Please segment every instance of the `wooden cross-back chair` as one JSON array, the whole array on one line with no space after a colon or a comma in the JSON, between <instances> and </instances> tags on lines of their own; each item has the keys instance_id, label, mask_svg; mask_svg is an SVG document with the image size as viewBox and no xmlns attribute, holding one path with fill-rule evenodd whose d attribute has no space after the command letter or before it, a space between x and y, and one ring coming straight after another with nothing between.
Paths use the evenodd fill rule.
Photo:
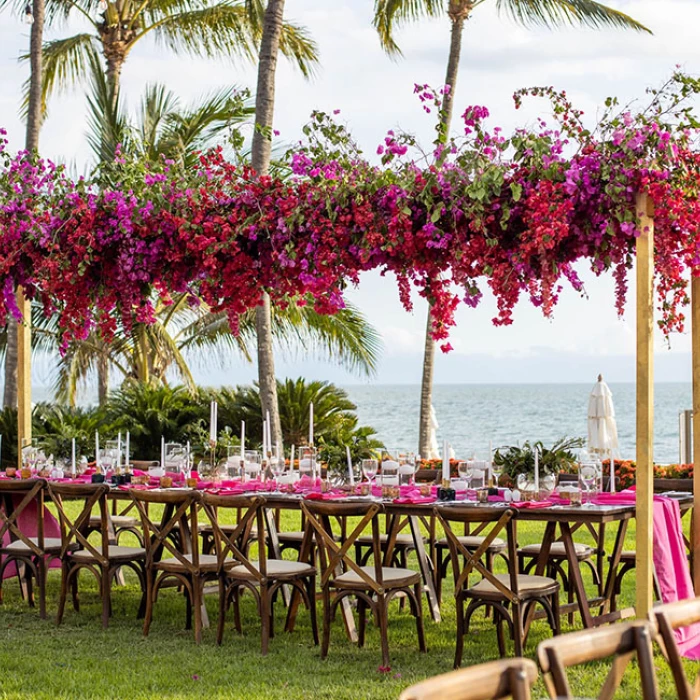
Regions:
<instances>
[{"instance_id":1,"label":"wooden cross-back chair","mask_svg":"<svg viewBox=\"0 0 700 700\"><path fill-rule=\"evenodd\" d=\"M426 651L422 614L422 581L420 573L406 568L388 566L381 550L379 516L382 507L376 503L340 503L304 501L301 506L307 520L307 540L303 548L302 557L308 554L310 547L310 536L314 536L321 566L321 586L323 605L323 628L321 656L326 658L330 643L330 627L338 605L349 596L356 596L359 621L358 630L358 643L360 647L364 646L367 609L372 610L379 627L383 666L389 666L388 629L388 608L390 601L400 593L404 593L409 600L412 613L416 619L419 648L422 652ZM369 525L371 527L373 564L369 566L360 566L350 554L358 538ZM332 536L331 517L359 517L360 521L342 543L338 543Z\"/></svg>"},{"instance_id":2,"label":"wooden cross-back chair","mask_svg":"<svg viewBox=\"0 0 700 700\"><path fill-rule=\"evenodd\" d=\"M29 480L0 480L0 604L2 600L2 587L5 570L11 565L17 566L18 576L24 571L27 600L32 608L35 604L32 581L35 580L38 589L40 618L46 619L46 587L47 567L50 559L59 555L61 550L61 538L45 538L44 533L44 498L46 483L45 479L31 479ZM28 532L27 524L32 522L32 532ZM20 529L19 522L22 517L25 525Z\"/></svg>"},{"instance_id":3,"label":"wooden cross-back chair","mask_svg":"<svg viewBox=\"0 0 700 700\"><path fill-rule=\"evenodd\" d=\"M385 554L390 543L393 545L390 560L391 564L406 569L408 556L415 551L415 544L412 534L405 529L409 526L409 519L405 517L392 517L386 516L384 532L380 532L380 545L382 553ZM373 553L373 534L361 534L355 542L355 555L357 563L361 566L366 566ZM431 547L434 540L434 534L435 528L434 519L431 515L429 518L421 517L420 521L429 533L429 542ZM391 529L396 530L392 539ZM421 539L425 544L425 538Z\"/></svg>"},{"instance_id":4,"label":"wooden cross-back chair","mask_svg":"<svg viewBox=\"0 0 700 700\"><path fill-rule=\"evenodd\" d=\"M654 626L647 621L636 621L624 624L619 624L567 634L540 643L537 652L539 662L550 697L557 700L573 700L576 696L571 690L567 676L567 668L581 664L613 657L612 666L597 696L597 700L612 700L630 661L636 656L640 675L639 696L644 700L660 700L654 665L652 642L655 632ZM587 686L584 692L588 697L594 692Z\"/></svg>"},{"instance_id":5,"label":"wooden cross-back chair","mask_svg":"<svg viewBox=\"0 0 700 700\"><path fill-rule=\"evenodd\" d=\"M657 639L668 662L672 672L679 700L695 700L700 697L700 674L697 675L692 685L686 674L680 651L673 631L700 622L700 598L693 598L657 606L650 611L650 618L655 621L657 630Z\"/></svg>"},{"instance_id":6,"label":"wooden cross-back chair","mask_svg":"<svg viewBox=\"0 0 700 700\"><path fill-rule=\"evenodd\" d=\"M516 656L522 656L525 642L524 623L530 607L539 604L544 608L550 625L555 635L559 633L559 582L547 577L522 575L517 572L516 557L516 538L514 524L515 510L506 508L471 506L453 506L435 509L439 522L443 526L448 543L455 583L455 595L457 618L457 635L454 666L459 667L462 659L464 636L469 630L470 621L474 612L481 606L493 610L500 656L506 656L503 622L507 624L513 640ZM497 574L489 569L484 561L484 556L499 534L505 530L508 550L508 574ZM469 549L463 545L452 527L452 523L492 523L482 543L475 549ZM470 577L474 574L481 574L481 580L471 586ZM465 601L470 601L465 611Z\"/></svg>"},{"instance_id":7,"label":"wooden cross-back chair","mask_svg":"<svg viewBox=\"0 0 700 700\"><path fill-rule=\"evenodd\" d=\"M166 584L176 583L184 588L186 599L186 629L194 629L195 642L200 643L202 638L203 620L202 615L203 591L205 582L218 579L218 557L214 554L201 554L198 530L198 513L202 496L195 490L176 491L158 490L147 491L132 489L130 493L140 516L144 535L146 554L146 603L143 633L147 637L152 622L153 610L160 589ZM149 515L151 505L163 505L162 519L156 523Z\"/></svg>"},{"instance_id":8,"label":"wooden cross-back chair","mask_svg":"<svg viewBox=\"0 0 700 700\"><path fill-rule=\"evenodd\" d=\"M318 644L315 602L316 568L305 561L294 561L267 558L264 510L266 499L261 496L223 496L203 494L202 503L212 529L219 570L219 615L217 641L221 645L224 632L226 613L232 603L234 610L234 624L237 631L241 632L239 601L241 590L249 590L256 600L261 621L261 646L263 655L267 654L274 627L273 603L281 586L289 585L298 590L310 613L314 643ZM219 521L219 513L224 510L241 512L236 526L223 526ZM248 555L252 528L256 530L257 559L251 559Z\"/></svg>"},{"instance_id":9,"label":"wooden cross-back chair","mask_svg":"<svg viewBox=\"0 0 700 700\"><path fill-rule=\"evenodd\" d=\"M406 689L401 695L399 700L504 700L508 698L515 700L530 700L532 687L538 679L538 670L536 664L529 659L517 658L486 663L440 675L421 682Z\"/></svg>"},{"instance_id":10,"label":"wooden cross-back chair","mask_svg":"<svg viewBox=\"0 0 700 700\"><path fill-rule=\"evenodd\" d=\"M48 482L47 490L58 514L61 531L61 546L60 557L62 565L61 589L57 617L57 625L62 622L69 586L73 594L74 610L79 611L78 588L78 578L81 571L86 570L93 574L97 580L102 601L102 625L106 629L111 613L111 586L113 578L120 567L128 567L136 573L144 593L138 614L142 616L145 604L145 549L141 547L123 547L109 544L107 498L110 487L104 484L63 484ZM98 544L90 541L90 519L97 508L101 524ZM67 513L63 502L67 500L82 501L82 506L76 518Z\"/></svg>"}]
</instances>

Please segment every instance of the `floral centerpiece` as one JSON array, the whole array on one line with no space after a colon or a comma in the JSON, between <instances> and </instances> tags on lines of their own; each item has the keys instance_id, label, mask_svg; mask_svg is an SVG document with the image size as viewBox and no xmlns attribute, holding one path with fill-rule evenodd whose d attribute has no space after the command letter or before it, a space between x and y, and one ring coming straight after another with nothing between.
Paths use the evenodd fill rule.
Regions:
<instances>
[{"instance_id":1,"label":"floral centerpiece","mask_svg":"<svg viewBox=\"0 0 700 700\"><path fill-rule=\"evenodd\" d=\"M535 450L539 451L539 466L540 474L557 473L571 473L576 471L577 459L574 450L581 448L585 444L583 438L569 438L565 437L554 443L551 447L546 447L540 440L533 443L527 441L522 445L501 447L496 450L493 456L493 464L501 467L506 481L513 481L518 474L534 474L535 462Z\"/></svg>"}]
</instances>

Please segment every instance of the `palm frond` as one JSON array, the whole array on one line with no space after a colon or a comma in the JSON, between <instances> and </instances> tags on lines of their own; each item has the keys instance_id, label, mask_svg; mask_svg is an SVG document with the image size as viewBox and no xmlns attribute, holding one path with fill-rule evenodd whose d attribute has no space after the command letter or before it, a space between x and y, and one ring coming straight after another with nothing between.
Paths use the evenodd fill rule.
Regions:
<instances>
[{"instance_id":1,"label":"palm frond","mask_svg":"<svg viewBox=\"0 0 700 700\"><path fill-rule=\"evenodd\" d=\"M394 38L394 30L404 24L417 21L421 19L441 16L444 12L446 0L375 0L373 24L378 33L381 46L389 55L398 56L402 53Z\"/></svg>"},{"instance_id":2,"label":"palm frond","mask_svg":"<svg viewBox=\"0 0 700 700\"><path fill-rule=\"evenodd\" d=\"M508 14L517 22L525 26L533 26L556 27L564 25L581 25L597 29L608 27L637 30L652 33L649 29L628 15L603 4L592 0L497 0L497 9Z\"/></svg>"},{"instance_id":3,"label":"palm frond","mask_svg":"<svg viewBox=\"0 0 700 700\"><path fill-rule=\"evenodd\" d=\"M294 62L304 77L312 77L319 62L319 52L317 44L310 36L307 30L300 26L290 23L284 22L280 39L280 52L288 59Z\"/></svg>"},{"instance_id":4,"label":"palm frond","mask_svg":"<svg viewBox=\"0 0 700 700\"><path fill-rule=\"evenodd\" d=\"M332 360L352 371L369 376L375 374L382 347L381 336L356 307L349 305L335 314L329 315L320 314L310 306L299 306L291 304L284 310L273 306L272 313L273 335L276 341L303 347L306 353L314 353Z\"/></svg>"},{"instance_id":5,"label":"palm frond","mask_svg":"<svg viewBox=\"0 0 700 700\"><path fill-rule=\"evenodd\" d=\"M252 348L255 337L255 328L254 319L251 313L243 314L239 322L239 335L234 335L231 331L226 314L221 312L218 313L206 313L182 330L179 346L182 351L207 348L218 351L220 360L223 364L228 356L227 350L235 350L243 356L246 362L252 362Z\"/></svg>"},{"instance_id":6,"label":"palm frond","mask_svg":"<svg viewBox=\"0 0 700 700\"><path fill-rule=\"evenodd\" d=\"M231 55L253 60L257 54L255 35L248 22L248 16L244 5L223 2L213 6L179 12L162 17L148 27L134 39L134 43L146 33L153 31L157 40L163 43L175 52L210 58Z\"/></svg>"},{"instance_id":7,"label":"palm frond","mask_svg":"<svg viewBox=\"0 0 700 700\"><path fill-rule=\"evenodd\" d=\"M166 373L173 368L179 377L183 380L189 391L194 391L196 386L188 365L174 339L161 323L156 323L145 327L150 347L154 349L153 360L154 368L160 380L164 382Z\"/></svg>"},{"instance_id":8,"label":"palm frond","mask_svg":"<svg viewBox=\"0 0 700 700\"><path fill-rule=\"evenodd\" d=\"M158 151L157 146L161 129L168 114L178 109L179 103L177 97L162 84L147 86L141 102L138 120L139 124L139 133L142 147L145 153L149 155L149 160L154 160Z\"/></svg>"},{"instance_id":9,"label":"palm frond","mask_svg":"<svg viewBox=\"0 0 700 700\"><path fill-rule=\"evenodd\" d=\"M119 95L115 97L114 92L107 79L99 59L96 55L89 58L91 71L90 78L91 88L87 98L89 114L87 139L98 164L107 164L113 162L118 145L128 150L130 140L129 127L126 116L122 112Z\"/></svg>"},{"instance_id":10,"label":"palm frond","mask_svg":"<svg viewBox=\"0 0 700 700\"><path fill-rule=\"evenodd\" d=\"M261 31L264 17L265 5L261 0L244 0L247 13L249 17L249 21L252 28L257 31Z\"/></svg>"},{"instance_id":11,"label":"palm frond","mask_svg":"<svg viewBox=\"0 0 700 700\"><path fill-rule=\"evenodd\" d=\"M85 79L90 72L90 61L98 56L95 44L96 38L90 34L79 34L71 37L45 42L43 46L43 61L42 102L45 113L49 97L56 92L62 92ZM28 98L29 80L23 84L23 100L21 110L22 117L26 117L28 105ZM29 53L20 57L21 62L29 60Z\"/></svg>"}]
</instances>

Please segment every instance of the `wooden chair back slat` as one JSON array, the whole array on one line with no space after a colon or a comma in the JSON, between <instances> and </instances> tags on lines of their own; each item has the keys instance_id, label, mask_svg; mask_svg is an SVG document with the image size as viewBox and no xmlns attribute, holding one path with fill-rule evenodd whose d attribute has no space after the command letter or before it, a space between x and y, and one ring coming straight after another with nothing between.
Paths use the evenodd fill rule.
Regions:
<instances>
[{"instance_id":1,"label":"wooden chair back slat","mask_svg":"<svg viewBox=\"0 0 700 700\"><path fill-rule=\"evenodd\" d=\"M321 583L324 587L333 577L350 570L357 574L369 589L377 593L383 588L382 563L379 516L382 507L376 503L334 503L308 501L302 502L301 507L306 519L306 527L312 529L316 540L322 572ZM373 578L357 564L350 554L357 540L366 529L369 524L372 528L372 544L375 574ZM360 521L342 543L334 541L329 519L338 518L360 517Z\"/></svg>"},{"instance_id":2,"label":"wooden chair back slat","mask_svg":"<svg viewBox=\"0 0 700 700\"><path fill-rule=\"evenodd\" d=\"M61 558L65 557L68 551L76 547L86 550L103 566L107 566L109 559L109 539L107 505L106 497L111 487L105 484L63 484L47 482L47 492L58 513L62 544L61 551ZM96 506L100 509L100 546L98 550L89 540L89 525L91 516ZM75 501L83 500L82 508L75 518L71 517L64 509L64 500Z\"/></svg>"},{"instance_id":3,"label":"wooden chair back slat","mask_svg":"<svg viewBox=\"0 0 700 700\"><path fill-rule=\"evenodd\" d=\"M687 677L681 655L677 645L674 630L700 622L700 598L695 598L665 604L655 607L650 613L650 618L655 621L658 632L658 640L671 669L679 700L696 700L700 695L700 672L696 678L692 687Z\"/></svg>"},{"instance_id":4,"label":"wooden chair back slat","mask_svg":"<svg viewBox=\"0 0 700 700\"><path fill-rule=\"evenodd\" d=\"M199 570L198 508L202 497L196 490L182 491L144 491L132 489L130 493L141 519L144 535L147 567L161 561L164 550L169 552L191 575ZM163 516L158 524L149 516L149 504L164 505ZM189 560L184 554L189 554Z\"/></svg>"},{"instance_id":5,"label":"wooden chair back slat","mask_svg":"<svg viewBox=\"0 0 700 700\"><path fill-rule=\"evenodd\" d=\"M0 547L8 534L11 540L21 540L35 556L40 556L44 549L44 494L47 482L43 479L29 479L31 480L5 481L0 481ZM21 516L34 501L36 505L36 543L32 542L19 526L19 520ZM20 502L16 502L20 496Z\"/></svg>"},{"instance_id":6,"label":"wooden chair back slat","mask_svg":"<svg viewBox=\"0 0 700 700\"><path fill-rule=\"evenodd\" d=\"M637 657L641 681L641 697L645 700L660 700L654 664L652 642L655 632L654 626L645 620L567 634L539 643L537 654L550 697L562 700L570 700L574 697L568 681L567 669L573 666L614 656L612 666L598 695L598 700L612 700L631 658ZM586 689L587 694L591 694L591 689Z\"/></svg>"},{"instance_id":7,"label":"wooden chair back slat","mask_svg":"<svg viewBox=\"0 0 700 700\"><path fill-rule=\"evenodd\" d=\"M227 559L232 559L245 568L258 583L262 583L267 576L267 562L266 541L263 512L266 499L261 496L223 496L202 494L202 505L212 527L218 566L222 569ZM254 567L245 552L247 543L254 524L257 528L258 558L258 568ZM219 510L235 510L237 514L237 522L233 532L228 533L223 530L219 522Z\"/></svg>"},{"instance_id":8,"label":"wooden chair back slat","mask_svg":"<svg viewBox=\"0 0 700 700\"><path fill-rule=\"evenodd\" d=\"M537 665L529 659L517 658L486 663L455 671L432 678L410 687L401 694L400 700L502 700L510 697L516 700L529 700L531 696L531 689L538 677Z\"/></svg>"},{"instance_id":9,"label":"wooden chair back slat","mask_svg":"<svg viewBox=\"0 0 700 700\"><path fill-rule=\"evenodd\" d=\"M505 529L509 547L515 549L515 536L511 525L517 511L509 508L482 508L471 506L455 506L448 509L435 508L435 514L444 530L450 554L455 581L455 591L468 586L469 576L476 571L511 602L518 600L518 577L516 567L511 563L517 561L513 552L509 558L510 586L505 586L483 563L484 555L498 535ZM460 542L452 527L452 523L460 523L466 527L476 523L485 540L472 552ZM483 534L490 523L487 534Z\"/></svg>"}]
</instances>

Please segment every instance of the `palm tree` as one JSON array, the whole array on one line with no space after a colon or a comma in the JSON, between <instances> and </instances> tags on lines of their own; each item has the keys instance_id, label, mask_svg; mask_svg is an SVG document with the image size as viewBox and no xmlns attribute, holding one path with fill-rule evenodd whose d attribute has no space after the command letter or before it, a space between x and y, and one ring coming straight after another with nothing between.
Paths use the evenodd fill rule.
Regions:
<instances>
[{"instance_id":1,"label":"palm tree","mask_svg":"<svg viewBox=\"0 0 700 700\"><path fill-rule=\"evenodd\" d=\"M28 85L27 123L25 149L34 155L38 151L40 130L42 121L41 97L43 84L42 67L42 53L45 12L44 0L32 0L32 5L27 4L24 9L24 20L31 23L29 60L30 64L30 74ZM19 327L14 317L8 317L7 351L5 355L3 407L16 407L18 400L18 335ZM18 303L20 310L26 313L30 307L18 289Z\"/></svg>"},{"instance_id":2,"label":"palm tree","mask_svg":"<svg viewBox=\"0 0 700 700\"><path fill-rule=\"evenodd\" d=\"M271 139L274 113L275 79L278 55L283 46L284 8L284 0L268 0L264 15L258 65L255 114L255 127L252 146L252 166L259 176L267 175L270 167L271 153ZM271 440L276 444L282 442L282 430L278 402L273 349L271 301L268 294L263 292L261 303L256 310L257 351L259 386L262 410L271 417Z\"/></svg>"},{"instance_id":3,"label":"palm tree","mask_svg":"<svg viewBox=\"0 0 700 700\"><path fill-rule=\"evenodd\" d=\"M99 364L100 360L117 370L124 380L133 379L144 383L167 384L173 375L193 393L196 389L188 360L192 354L206 351L209 364L213 355L223 364L233 348L247 361L251 361L252 345L256 338L255 311L251 310L241 316L239 335L231 335L226 313L211 313L204 304L195 309L189 306L186 295L177 296L169 307L157 301L155 310L156 322L150 325L138 324L127 334L120 327L110 343L98 342L92 336L84 341L73 343L60 360L56 386L57 399L74 406L79 385ZM302 345L306 354L332 358L350 369L369 376L375 371L381 345L377 331L368 323L359 311L350 306L332 316L318 314L309 307L290 304L286 309L272 308L272 335L284 349L291 350ZM44 328L53 321L37 321Z\"/></svg>"},{"instance_id":4,"label":"palm tree","mask_svg":"<svg viewBox=\"0 0 700 700\"><path fill-rule=\"evenodd\" d=\"M443 142L448 138L453 112L453 103L457 81L464 25L476 8L483 4L486 0L375 0L374 26L377 30L382 47L391 55L400 56L401 51L394 37L394 30L402 24L448 15L451 25L451 37L445 81L446 90L443 100L438 127L439 139ZM629 16L594 0L496 0L497 9L506 13L523 26L541 26L554 28L569 24L594 28L611 27L650 32L647 28ZM426 331L422 380L419 432L419 453L428 456L430 442L432 393L435 350L435 344L431 337L432 321L429 310Z\"/></svg>"},{"instance_id":5,"label":"palm tree","mask_svg":"<svg viewBox=\"0 0 700 700\"><path fill-rule=\"evenodd\" d=\"M250 60L256 56L260 33L260 4L253 0L221 0L213 4L203 0L188 0L182 3L165 0L47 0L47 18L51 23L77 13L90 25L91 31L44 43L44 79L42 93L44 104L56 89L64 89L89 77L91 58L101 54L105 62L107 79L117 97L123 66L129 54L139 41L150 36L176 53L207 57L233 56ZM304 28L287 22L282 28L280 50L297 65L304 75L311 74L317 61L317 47ZM13 0L0 0L1 8Z\"/></svg>"}]
</instances>

